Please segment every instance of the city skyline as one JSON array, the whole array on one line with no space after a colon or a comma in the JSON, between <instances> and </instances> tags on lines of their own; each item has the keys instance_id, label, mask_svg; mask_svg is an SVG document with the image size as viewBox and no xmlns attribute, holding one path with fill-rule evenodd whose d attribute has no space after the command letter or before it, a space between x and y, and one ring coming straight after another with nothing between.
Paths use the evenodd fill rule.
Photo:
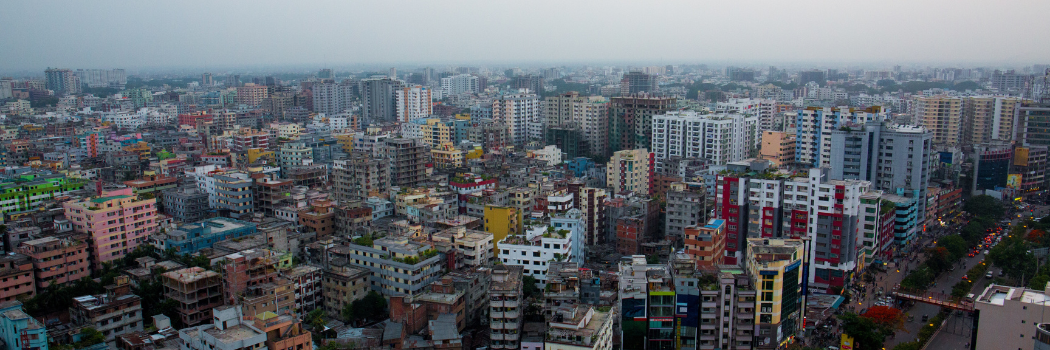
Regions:
<instances>
[{"instance_id":1,"label":"city skyline","mask_svg":"<svg viewBox=\"0 0 1050 350\"><path fill-rule=\"evenodd\" d=\"M20 2L9 5L0 18L9 28L27 28L36 23L50 23L30 30L7 30L0 32L0 40L9 44L0 54L6 71L38 71L47 67L124 68L128 69L262 67L441 64L446 63L651 63L676 64L699 63L801 63L908 64L912 63L1033 64L1050 57L1050 49L1031 46L1050 35L1050 26L1037 16L1050 10L1050 3L1026 2L1015 4L1009 17L987 17L999 6L990 2L954 3L949 8L935 2L902 3L886 2L855 4L821 1L782 3L760 1L752 4L673 3L647 4L643 10L651 20L623 21L639 15L640 5L626 2L539 2L526 5L496 4L466 0L406 5L401 3L274 3L251 6L236 2L221 3L183 2L160 5L62 2ZM938 13L931 17L908 14ZM231 13L233 18L210 15Z\"/></svg>"}]
</instances>

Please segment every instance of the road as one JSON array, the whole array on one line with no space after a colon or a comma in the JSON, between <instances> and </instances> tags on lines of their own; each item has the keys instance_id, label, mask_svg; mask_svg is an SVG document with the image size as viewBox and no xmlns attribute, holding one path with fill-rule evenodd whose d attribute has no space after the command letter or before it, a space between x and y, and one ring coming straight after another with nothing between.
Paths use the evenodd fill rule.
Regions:
<instances>
[{"instance_id":1,"label":"road","mask_svg":"<svg viewBox=\"0 0 1050 350\"><path fill-rule=\"evenodd\" d=\"M961 350L968 349L967 344L971 341L972 319L971 315L967 313L954 313L947 321L941 329L931 340L927 349L932 350ZM982 276L977 282L971 292L976 295L981 294L991 281ZM1037 218L1047 215L1048 211L1050 207L1044 206L1036 206L1031 215ZM1000 269L994 267L990 269L995 275L999 275ZM1014 215L1013 220L1015 224L1021 220ZM1027 214L1021 215L1026 218ZM1026 209L1024 213L1029 213Z\"/></svg>"}]
</instances>

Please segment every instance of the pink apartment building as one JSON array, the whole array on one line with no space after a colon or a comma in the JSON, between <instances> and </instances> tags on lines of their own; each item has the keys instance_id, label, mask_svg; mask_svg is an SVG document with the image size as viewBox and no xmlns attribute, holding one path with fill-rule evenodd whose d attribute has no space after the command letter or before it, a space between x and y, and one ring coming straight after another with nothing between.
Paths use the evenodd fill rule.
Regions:
<instances>
[{"instance_id":1,"label":"pink apartment building","mask_svg":"<svg viewBox=\"0 0 1050 350\"><path fill-rule=\"evenodd\" d=\"M112 191L103 191L101 196L63 203L65 214L72 224L75 231L90 234L89 243L94 269L101 269L102 263L119 259L134 250L137 246L146 242L151 234L157 230L157 216L156 199L140 199L134 195L131 188L124 188Z\"/></svg>"},{"instance_id":2,"label":"pink apartment building","mask_svg":"<svg viewBox=\"0 0 1050 350\"><path fill-rule=\"evenodd\" d=\"M29 257L33 264L34 274L38 290L43 290L52 284L63 286L89 276L91 272L90 266L89 247L85 242L76 239L68 238L45 237L38 239L22 242L17 251Z\"/></svg>"}]
</instances>

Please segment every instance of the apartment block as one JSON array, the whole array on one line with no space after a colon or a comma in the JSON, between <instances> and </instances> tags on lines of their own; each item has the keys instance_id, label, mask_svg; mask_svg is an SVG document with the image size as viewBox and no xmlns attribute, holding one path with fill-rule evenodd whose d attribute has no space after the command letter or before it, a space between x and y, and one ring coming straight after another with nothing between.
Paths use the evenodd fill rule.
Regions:
<instances>
[{"instance_id":1,"label":"apartment block","mask_svg":"<svg viewBox=\"0 0 1050 350\"><path fill-rule=\"evenodd\" d=\"M607 154L612 154L617 151L651 147L652 123L653 116L663 114L676 107L676 99L672 97L658 97L645 94L637 94L611 98L609 110L608 147Z\"/></svg>"},{"instance_id":2,"label":"apartment block","mask_svg":"<svg viewBox=\"0 0 1050 350\"><path fill-rule=\"evenodd\" d=\"M334 259L324 271L321 280L321 288L323 299L323 307L329 314L339 314L347 304L365 297L372 288L370 284L370 270L350 263L341 258Z\"/></svg>"},{"instance_id":3,"label":"apartment block","mask_svg":"<svg viewBox=\"0 0 1050 350\"><path fill-rule=\"evenodd\" d=\"M711 268L722 264L725 254L726 235L725 228L725 220L715 219L711 219L706 225L700 226L688 226L684 228L683 236L684 248L684 253L696 261L696 265L700 268Z\"/></svg>"},{"instance_id":4,"label":"apartment block","mask_svg":"<svg viewBox=\"0 0 1050 350\"><path fill-rule=\"evenodd\" d=\"M388 159L390 168L390 185L406 187L416 186L424 180L426 176L425 164L426 156L426 149L419 139L386 139L380 148L381 154Z\"/></svg>"},{"instance_id":5,"label":"apartment block","mask_svg":"<svg viewBox=\"0 0 1050 350\"><path fill-rule=\"evenodd\" d=\"M254 205L252 189L253 181L248 174L239 172L230 172L232 173L219 174L213 175L216 196L215 207L225 216L235 219L246 218L254 212Z\"/></svg>"},{"instance_id":6,"label":"apartment block","mask_svg":"<svg viewBox=\"0 0 1050 350\"><path fill-rule=\"evenodd\" d=\"M802 287L803 283L802 262L806 259L804 242L800 240L784 239L750 238L747 241L746 266L751 282L758 294L758 306L756 310L757 319L754 324L757 331L757 344L753 344L755 349L778 349L788 345L805 327L803 323Z\"/></svg>"},{"instance_id":7,"label":"apartment block","mask_svg":"<svg viewBox=\"0 0 1050 350\"><path fill-rule=\"evenodd\" d=\"M249 106L260 106L264 99L268 98L268 88L264 85L258 85L251 83L247 83L242 86L237 87L237 103Z\"/></svg>"},{"instance_id":8,"label":"apartment block","mask_svg":"<svg viewBox=\"0 0 1050 350\"><path fill-rule=\"evenodd\" d=\"M365 246L354 244L333 247L328 250L329 259L344 258L350 264L368 269L372 274L371 288L385 295L395 295L399 294L414 295L439 278L445 265L445 256L434 249L432 245L413 241L403 237L385 237L374 241L372 246Z\"/></svg>"},{"instance_id":9,"label":"apartment block","mask_svg":"<svg viewBox=\"0 0 1050 350\"><path fill-rule=\"evenodd\" d=\"M202 220L207 216L209 209L208 198L208 194L192 187L179 187L178 189L166 192L163 194L164 209L165 213L171 216L176 220L183 222L194 222Z\"/></svg>"},{"instance_id":10,"label":"apartment block","mask_svg":"<svg viewBox=\"0 0 1050 350\"><path fill-rule=\"evenodd\" d=\"M692 111L672 111L664 114L652 116L651 149L655 157L660 160L672 157L705 158L716 164L721 164L743 160L756 155L761 141L758 125L758 117L745 114L728 113L708 115L699 114Z\"/></svg>"},{"instance_id":11,"label":"apartment block","mask_svg":"<svg viewBox=\"0 0 1050 350\"><path fill-rule=\"evenodd\" d=\"M675 334L674 329L676 294L667 265L647 264L645 255L633 255L630 260L620 261L619 266L619 282L621 342L623 349L674 349Z\"/></svg>"},{"instance_id":12,"label":"apartment block","mask_svg":"<svg viewBox=\"0 0 1050 350\"><path fill-rule=\"evenodd\" d=\"M524 317L522 302L524 298L522 282L523 270L522 266L495 265L490 273L492 277L488 295L490 302L489 320L490 330L490 346L494 349L520 349L522 324Z\"/></svg>"},{"instance_id":13,"label":"apartment block","mask_svg":"<svg viewBox=\"0 0 1050 350\"><path fill-rule=\"evenodd\" d=\"M119 259L134 250L138 245L146 243L152 233L156 232L158 227L156 221L157 214L156 199L141 199L134 195L130 187L111 191L103 191L102 195L89 199L76 200L63 203L66 215L73 225L74 230L79 233L88 233L90 239L94 268L99 269L103 263Z\"/></svg>"},{"instance_id":14,"label":"apartment block","mask_svg":"<svg viewBox=\"0 0 1050 350\"><path fill-rule=\"evenodd\" d=\"M913 103L914 121L920 122L933 136L932 140L934 144L947 147L960 145L963 116L963 99L959 97L943 95L936 96L916 97Z\"/></svg>"},{"instance_id":15,"label":"apartment block","mask_svg":"<svg viewBox=\"0 0 1050 350\"><path fill-rule=\"evenodd\" d=\"M417 85L412 86L405 86L400 88L395 91L395 98L397 121L404 123L413 120L420 118L426 118L433 114L432 107L432 98L430 88Z\"/></svg>"},{"instance_id":16,"label":"apartment block","mask_svg":"<svg viewBox=\"0 0 1050 350\"><path fill-rule=\"evenodd\" d=\"M869 181L873 190L880 190L884 193L916 199L925 199L929 183L929 169L933 154L932 147L935 142L933 133L922 127L894 126L883 123L869 123L851 130L837 130L832 133L832 138L836 146L832 153L832 158L830 179L843 180L858 180ZM919 217L926 217L926 201L919 200L917 209Z\"/></svg>"},{"instance_id":17,"label":"apartment block","mask_svg":"<svg viewBox=\"0 0 1050 350\"><path fill-rule=\"evenodd\" d=\"M165 249L174 249L182 254L194 254L205 248L210 248L217 242L230 239L236 239L252 235L257 232L257 224L228 218L212 218L200 222L185 224L168 233L162 241Z\"/></svg>"},{"instance_id":18,"label":"apartment block","mask_svg":"<svg viewBox=\"0 0 1050 350\"><path fill-rule=\"evenodd\" d=\"M548 324L544 348L545 350L576 349L612 350L613 327L615 316L615 309L610 309L604 312L590 306L570 306L557 309L552 319Z\"/></svg>"},{"instance_id":19,"label":"apartment block","mask_svg":"<svg viewBox=\"0 0 1050 350\"><path fill-rule=\"evenodd\" d=\"M673 182L666 194L665 236L671 239L684 239L685 228L702 224L707 221L708 210L705 185L701 183L689 182Z\"/></svg>"},{"instance_id":20,"label":"apartment block","mask_svg":"<svg viewBox=\"0 0 1050 350\"><path fill-rule=\"evenodd\" d=\"M509 135L514 145L524 145L530 141L543 139L544 124L541 115L539 99L535 92L522 89L515 93L499 95L493 102L492 108L493 114L492 119L496 120L505 124L509 127Z\"/></svg>"},{"instance_id":21,"label":"apartment block","mask_svg":"<svg viewBox=\"0 0 1050 350\"><path fill-rule=\"evenodd\" d=\"M873 121L881 121L886 119L886 112L879 106L875 106L862 110L846 107L830 108L808 107L798 111L796 119L796 132L795 163L801 167L821 167L830 166L833 158L832 153L832 144L838 145L832 141L831 136L832 131L836 130L847 124L862 124Z\"/></svg>"},{"instance_id":22,"label":"apartment block","mask_svg":"<svg viewBox=\"0 0 1050 350\"><path fill-rule=\"evenodd\" d=\"M28 256L17 253L11 253L0 257L0 289L0 300L5 302L9 301L29 299L37 294L36 282L34 276L34 267L32 261Z\"/></svg>"},{"instance_id":23,"label":"apartment block","mask_svg":"<svg viewBox=\"0 0 1050 350\"><path fill-rule=\"evenodd\" d=\"M77 281L84 277L90 276L91 270L88 244L80 240L69 238L46 237L22 242L17 252L30 258L33 263L34 278L37 290L44 290L51 285L64 286Z\"/></svg>"},{"instance_id":24,"label":"apartment block","mask_svg":"<svg viewBox=\"0 0 1050 350\"><path fill-rule=\"evenodd\" d=\"M237 304L245 294L246 289L264 284L274 283L278 277L277 266L278 261L272 252L264 249L260 250L252 249L224 256L216 263L218 272L222 275L223 291L225 303L230 305Z\"/></svg>"},{"instance_id":25,"label":"apartment block","mask_svg":"<svg viewBox=\"0 0 1050 350\"><path fill-rule=\"evenodd\" d=\"M20 301L14 300L6 300L0 303L0 338L9 349L38 349L47 350L49 345L47 328L44 325L29 315L25 312Z\"/></svg>"},{"instance_id":26,"label":"apartment block","mask_svg":"<svg viewBox=\"0 0 1050 350\"><path fill-rule=\"evenodd\" d=\"M794 166L796 139L794 133L779 131L762 131L760 153L762 159L770 160L776 168L790 168Z\"/></svg>"},{"instance_id":27,"label":"apartment block","mask_svg":"<svg viewBox=\"0 0 1050 350\"><path fill-rule=\"evenodd\" d=\"M73 298L73 303L69 310L71 322L79 326L90 327L101 332L110 348L115 348L119 335L141 331L144 330L141 298L131 293L131 286L128 282L128 276L117 276L113 285L106 286L106 294L81 296Z\"/></svg>"},{"instance_id":28,"label":"apartment block","mask_svg":"<svg viewBox=\"0 0 1050 350\"><path fill-rule=\"evenodd\" d=\"M252 317L246 317L239 306L223 306L208 310L209 317L202 318L212 322L198 326L180 329L178 333L182 349L197 350L222 350L259 349L266 347L267 335L263 330L256 327L255 323L251 322Z\"/></svg>"},{"instance_id":29,"label":"apartment block","mask_svg":"<svg viewBox=\"0 0 1050 350\"><path fill-rule=\"evenodd\" d=\"M542 224L525 227L524 235L510 235L499 242L500 254L499 258L503 265L518 266L523 266L525 275L535 277L539 285L546 284L548 261L563 261L583 263L583 252L581 232L582 224L579 215L579 211L574 209L569 211L564 217L552 217L549 224Z\"/></svg>"},{"instance_id":30,"label":"apartment block","mask_svg":"<svg viewBox=\"0 0 1050 350\"><path fill-rule=\"evenodd\" d=\"M606 165L606 177L607 185L616 195L625 192L633 192L645 196L650 194L652 190L652 184L651 180L655 170L655 159L654 154L649 152L644 148L640 149L616 151Z\"/></svg>"},{"instance_id":31,"label":"apartment block","mask_svg":"<svg viewBox=\"0 0 1050 350\"><path fill-rule=\"evenodd\" d=\"M280 277L293 285L295 302L294 307L295 314L300 315L305 315L314 309L324 306L322 280L323 272L321 268L309 265L300 265L292 268L280 271Z\"/></svg>"},{"instance_id":32,"label":"apartment block","mask_svg":"<svg viewBox=\"0 0 1050 350\"><path fill-rule=\"evenodd\" d=\"M164 294L166 298L174 300L180 304L176 309L183 324L187 326L195 326L211 320L210 315L214 308L223 305L222 278L219 273L198 267L192 267L179 270L166 272L161 277L161 281L164 287Z\"/></svg>"},{"instance_id":33,"label":"apartment block","mask_svg":"<svg viewBox=\"0 0 1050 350\"><path fill-rule=\"evenodd\" d=\"M475 230L470 230L463 226L459 226L435 233L431 238L438 250L446 254L446 256L450 255L450 251L454 250L455 268L485 267L491 265L494 259L493 250L493 234L487 232Z\"/></svg>"}]
</instances>

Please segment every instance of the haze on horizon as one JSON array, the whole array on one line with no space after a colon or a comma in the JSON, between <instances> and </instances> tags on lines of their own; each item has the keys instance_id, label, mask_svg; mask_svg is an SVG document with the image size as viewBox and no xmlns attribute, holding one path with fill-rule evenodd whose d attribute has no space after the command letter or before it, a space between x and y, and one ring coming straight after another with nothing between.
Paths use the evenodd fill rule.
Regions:
<instances>
[{"instance_id":1,"label":"haze on horizon","mask_svg":"<svg viewBox=\"0 0 1050 350\"><path fill-rule=\"evenodd\" d=\"M7 3L0 13L0 71L41 71L47 67L80 68L196 68L250 66L338 66L368 64L418 64L455 62L661 62L671 64L717 62L882 62L887 64L933 62L1012 64L1047 63L1050 51L1050 22L1041 17L1050 12L1050 2L1029 0L999 2L970 0L932 1L885 0L881 1L769 0L729 1L522 1L516 2L457 0L419 2L407 1L210 1L134 2L102 0L98 1L18 1Z\"/></svg>"}]
</instances>

